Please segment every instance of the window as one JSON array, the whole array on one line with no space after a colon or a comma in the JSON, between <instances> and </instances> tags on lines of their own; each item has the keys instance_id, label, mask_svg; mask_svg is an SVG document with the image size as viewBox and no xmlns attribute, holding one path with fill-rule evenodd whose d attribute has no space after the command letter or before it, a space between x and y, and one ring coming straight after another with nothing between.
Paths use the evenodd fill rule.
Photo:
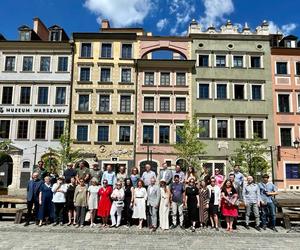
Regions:
<instances>
[{"instance_id":1,"label":"window","mask_svg":"<svg viewBox=\"0 0 300 250\"><path fill-rule=\"evenodd\" d=\"M130 142L130 126L120 126L119 129L119 142Z\"/></svg>"},{"instance_id":2,"label":"window","mask_svg":"<svg viewBox=\"0 0 300 250\"><path fill-rule=\"evenodd\" d=\"M170 84L170 73L168 72L161 72L160 77L160 85L167 86L171 85Z\"/></svg>"},{"instance_id":3,"label":"window","mask_svg":"<svg viewBox=\"0 0 300 250\"><path fill-rule=\"evenodd\" d=\"M102 43L101 52L101 57L104 58L111 58L112 56L112 44L108 43Z\"/></svg>"},{"instance_id":4,"label":"window","mask_svg":"<svg viewBox=\"0 0 300 250\"><path fill-rule=\"evenodd\" d=\"M251 56L250 61L252 62L250 62L251 64L251 68L260 68L261 66L261 58L258 56Z\"/></svg>"},{"instance_id":5,"label":"window","mask_svg":"<svg viewBox=\"0 0 300 250\"><path fill-rule=\"evenodd\" d=\"M300 73L300 62L296 62L296 75L298 75L299 77Z\"/></svg>"},{"instance_id":6,"label":"window","mask_svg":"<svg viewBox=\"0 0 300 250\"><path fill-rule=\"evenodd\" d=\"M170 110L170 98L168 97L160 97L160 111L165 112L169 112Z\"/></svg>"},{"instance_id":7,"label":"window","mask_svg":"<svg viewBox=\"0 0 300 250\"><path fill-rule=\"evenodd\" d=\"M64 121L54 121L54 128L53 139L60 139L64 132Z\"/></svg>"},{"instance_id":8,"label":"window","mask_svg":"<svg viewBox=\"0 0 300 250\"><path fill-rule=\"evenodd\" d=\"M7 139L9 138L10 130L10 120L0 120L0 138L3 139Z\"/></svg>"},{"instance_id":9,"label":"window","mask_svg":"<svg viewBox=\"0 0 300 250\"><path fill-rule=\"evenodd\" d=\"M176 73L176 85L179 86L185 86L186 84L186 73Z\"/></svg>"},{"instance_id":10,"label":"window","mask_svg":"<svg viewBox=\"0 0 300 250\"><path fill-rule=\"evenodd\" d=\"M286 94L278 94L278 98L279 112L290 112L290 106L289 101L290 95Z\"/></svg>"},{"instance_id":11,"label":"window","mask_svg":"<svg viewBox=\"0 0 300 250\"><path fill-rule=\"evenodd\" d=\"M300 179L300 164L287 164L285 165L286 169L286 178L289 179Z\"/></svg>"},{"instance_id":12,"label":"window","mask_svg":"<svg viewBox=\"0 0 300 250\"><path fill-rule=\"evenodd\" d=\"M202 138L209 138L210 136L210 121L208 120L199 120L199 126L201 130L199 134L199 137Z\"/></svg>"},{"instance_id":13,"label":"window","mask_svg":"<svg viewBox=\"0 0 300 250\"><path fill-rule=\"evenodd\" d=\"M109 68L101 68L101 72L100 81L103 82L110 82L111 80L111 69Z\"/></svg>"},{"instance_id":14,"label":"window","mask_svg":"<svg viewBox=\"0 0 300 250\"><path fill-rule=\"evenodd\" d=\"M87 94L80 94L79 97L78 111L80 111L84 112L89 111L89 95Z\"/></svg>"},{"instance_id":15,"label":"window","mask_svg":"<svg viewBox=\"0 0 300 250\"><path fill-rule=\"evenodd\" d=\"M102 95L102 93L99 97L99 111L102 112L109 112L110 110L110 95Z\"/></svg>"},{"instance_id":16,"label":"window","mask_svg":"<svg viewBox=\"0 0 300 250\"><path fill-rule=\"evenodd\" d=\"M240 68L244 67L243 66L243 56L233 56L233 67Z\"/></svg>"},{"instance_id":17,"label":"window","mask_svg":"<svg viewBox=\"0 0 300 250\"><path fill-rule=\"evenodd\" d=\"M261 94L262 90L262 86L260 85L252 85L252 100L262 100L262 92Z\"/></svg>"},{"instance_id":18,"label":"window","mask_svg":"<svg viewBox=\"0 0 300 250\"><path fill-rule=\"evenodd\" d=\"M56 93L55 104L58 105L62 105L66 104L66 87L56 87Z\"/></svg>"},{"instance_id":19,"label":"window","mask_svg":"<svg viewBox=\"0 0 300 250\"><path fill-rule=\"evenodd\" d=\"M24 56L23 59L23 65L22 70L25 71L32 71L33 69L33 57L31 56Z\"/></svg>"},{"instance_id":20,"label":"window","mask_svg":"<svg viewBox=\"0 0 300 250\"><path fill-rule=\"evenodd\" d=\"M264 138L263 125L263 121L253 121L253 131L254 137L257 137L262 139Z\"/></svg>"},{"instance_id":21,"label":"window","mask_svg":"<svg viewBox=\"0 0 300 250\"><path fill-rule=\"evenodd\" d=\"M145 72L144 86L145 85L154 85L154 72Z\"/></svg>"},{"instance_id":22,"label":"window","mask_svg":"<svg viewBox=\"0 0 300 250\"><path fill-rule=\"evenodd\" d=\"M56 31L51 31L50 34L50 41L61 41L60 37L61 31L59 30L54 30Z\"/></svg>"},{"instance_id":23,"label":"window","mask_svg":"<svg viewBox=\"0 0 300 250\"><path fill-rule=\"evenodd\" d=\"M46 135L46 121L36 121L36 126L35 139L45 139Z\"/></svg>"},{"instance_id":24,"label":"window","mask_svg":"<svg viewBox=\"0 0 300 250\"><path fill-rule=\"evenodd\" d=\"M132 57L132 44L122 44L122 56L121 54L122 59L131 59Z\"/></svg>"},{"instance_id":25,"label":"window","mask_svg":"<svg viewBox=\"0 0 300 250\"><path fill-rule=\"evenodd\" d=\"M281 146L292 146L292 135L291 133L292 129L290 128L280 128L281 144Z\"/></svg>"},{"instance_id":26,"label":"window","mask_svg":"<svg viewBox=\"0 0 300 250\"><path fill-rule=\"evenodd\" d=\"M226 99L227 97L227 85L225 84L217 84L217 99Z\"/></svg>"},{"instance_id":27,"label":"window","mask_svg":"<svg viewBox=\"0 0 300 250\"><path fill-rule=\"evenodd\" d=\"M67 72L68 70L68 57L58 57L58 72Z\"/></svg>"},{"instance_id":28,"label":"window","mask_svg":"<svg viewBox=\"0 0 300 250\"><path fill-rule=\"evenodd\" d=\"M236 84L234 86L234 98L238 100L243 100L244 98L244 85L240 85Z\"/></svg>"},{"instance_id":29,"label":"window","mask_svg":"<svg viewBox=\"0 0 300 250\"><path fill-rule=\"evenodd\" d=\"M279 75L284 74L282 75L287 75L288 73L287 66L287 62L277 62L276 64L277 74Z\"/></svg>"},{"instance_id":30,"label":"window","mask_svg":"<svg viewBox=\"0 0 300 250\"><path fill-rule=\"evenodd\" d=\"M121 82L124 83L130 83L131 81L131 69L129 68L122 68L121 71Z\"/></svg>"},{"instance_id":31,"label":"window","mask_svg":"<svg viewBox=\"0 0 300 250\"><path fill-rule=\"evenodd\" d=\"M6 57L5 66L5 71L15 71L15 56L8 56Z\"/></svg>"},{"instance_id":32,"label":"window","mask_svg":"<svg viewBox=\"0 0 300 250\"><path fill-rule=\"evenodd\" d=\"M186 112L186 98L182 97L177 97L176 100L176 112Z\"/></svg>"},{"instance_id":33,"label":"window","mask_svg":"<svg viewBox=\"0 0 300 250\"><path fill-rule=\"evenodd\" d=\"M31 39L31 32L29 31L21 31L20 34L20 40L23 41L30 41Z\"/></svg>"},{"instance_id":34,"label":"window","mask_svg":"<svg viewBox=\"0 0 300 250\"><path fill-rule=\"evenodd\" d=\"M109 140L109 126L98 126L98 142L108 142Z\"/></svg>"},{"instance_id":35,"label":"window","mask_svg":"<svg viewBox=\"0 0 300 250\"><path fill-rule=\"evenodd\" d=\"M18 127L17 138L20 139L27 139L28 129L28 121L26 120L19 120L18 123Z\"/></svg>"},{"instance_id":36,"label":"window","mask_svg":"<svg viewBox=\"0 0 300 250\"><path fill-rule=\"evenodd\" d=\"M182 137L180 135L181 130L185 127L182 126L176 126L176 143L182 143L183 141Z\"/></svg>"},{"instance_id":37,"label":"window","mask_svg":"<svg viewBox=\"0 0 300 250\"><path fill-rule=\"evenodd\" d=\"M20 104L30 104L31 91L31 87L21 87L20 94Z\"/></svg>"},{"instance_id":38,"label":"window","mask_svg":"<svg viewBox=\"0 0 300 250\"><path fill-rule=\"evenodd\" d=\"M199 99L209 99L209 84L199 84Z\"/></svg>"},{"instance_id":39,"label":"window","mask_svg":"<svg viewBox=\"0 0 300 250\"><path fill-rule=\"evenodd\" d=\"M169 133L170 131L170 127L168 126L159 126L159 143L167 144L171 141L169 141L170 137Z\"/></svg>"},{"instance_id":40,"label":"window","mask_svg":"<svg viewBox=\"0 0 300 250\"><path fill-rule=\"evenodd\" d=\"M226 56L219 56L221 55L218 56L217 54L216 59L216 67L226 67Z\"/></svg>"},{"instance_id":41,"label":"window","mask_svg":"<svg viewBox=\"0 0 300 250\"><path fill-rule=\"evenodd\" d=\"M21 167L26 168L30 168L30 162L28 161L24 161L22 165L24 165Z\"/></svg>"},{"instance_id":42,"label":"window","mask_svg":"<svg viewBox=\"0 0 300 250\"><path fill-rule=\"evenodd\" d=\"M143 128L143 143L151 143L151 144L153 143L154 131L154 126L150 125L144 125Z\"/></svg>"},{"instance_id":43,"label":"window","mask_svg":"<svg viewBox=\"0 0 300 250\"><path fill-rule=\"evenodd\" d=\"M77 128L77 141L83 142L84 141L88 141L88 125L78 125Z\"/></svg>"},{"instance_id":44,"label":"window","mask_svg":"<svg viewBox=\"0 0 300 250\"><path fill-rule=\"evenodd\" d=\"M220 138L227 138L228 134L227 136L228 121L226 120L218 120L217 123L217 137Z\"/></svg>"},{"instance_id":45,"label":"window","mask_svg":"<svg viewBox=\"0 0 300 250\"><path fill-rule=\"evenodd\" d=\"M80 81L90 81L90 68L88 67L81 67L80 70Z\"/></svg>"},{"instance_id":46,"label":"window","mask_svg":"<svg viewBox=\"0 0 300 250\"><path fill-rule=\"evenodd\" d=\"M48 87L39 87L38 90L38 100L37 104L41 105L45 105L48 104Z\"/></svg>"},{"instance_id":47,"label":"window","mask_svg":"<svg viewBox=\"0 0 300 250\"><path fill-rule=\"evenodd\" d=\"M81 46L81 57L86 58L91 58L91 43L82 43Z\"/></svg>"},{"instance_id":48,"label":"window","mask_svg":"<svg viewBox=\"0 0 300 250\"><path fill-rule=\"evenodd\" d=\"M120 98L120 112L122 112L126 113L131 112L131 96L126 95L122 95Z\"/></svg>"},{"instance_id":49,"label":"window","mask_svg":"<svg viewBox=\"0 0 300 250\"><path fill-rule=\"evenodd\" d=\"M237 139L241 139L246 138L246 123L245 121L241 121L237 120L236 122L235 120L235 136Z\"/></svg>"},{"instance_id":50,"label":"window","mask_svg":"<svg viewBox=\"0 0 300 250\"><path fill-rule=\"evenodd\" d=\"M197 66L202 67L208 67L209 65L209 56L207 55L199 55L199 65Z\"/></svg>"},{"instance_id":51,"label":"window","mask_svg":"<svg viewBox=\"0 0 300 250\"><path fill-rule=\"evenodd\" d=\"M144 111L151 112L155 111L154 110L154 97L144 97Z\"/></svg>"},{"instance_id":52,"label":"window","mask_svg":"<svg viewBox=\"0 0 300 250\"><path fill-rule=\"evenodd\" d=\"M13 91L13 87L3 87L2 98L2 104L12 104Z\"/></svg>"},{"instance_id":53,"label":"window","mask_svg":"<svg viewBox=\"0 0 300 250\"><path fill-rule=\"evenodd\" d=\"M47 56L47 57L42 56L40 59L40 71L43 72L50 72L50 57Z\"/></svg>"}]
</instances>

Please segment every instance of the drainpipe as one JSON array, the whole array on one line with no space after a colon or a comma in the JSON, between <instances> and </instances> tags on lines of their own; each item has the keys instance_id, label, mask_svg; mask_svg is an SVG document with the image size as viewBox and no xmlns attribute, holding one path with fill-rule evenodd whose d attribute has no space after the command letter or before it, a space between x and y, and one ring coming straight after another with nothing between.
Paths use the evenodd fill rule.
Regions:
<instances>
[{"instance_id":1,"label":"drainpipe","mask_svg":"<svg viewBox=\"0 0 300 250\"><path fill-rule=\"evenodd\" d=\"M138 74L139 70L138 68L137 59L135 59L136 77L135 95L135 113L134 118L135 116L134 135L134 140L133 153L134 167L136 164L136 151L137 135L137 116L138 104L137 100L138 94Z\"/></svg>"}]
</instances>

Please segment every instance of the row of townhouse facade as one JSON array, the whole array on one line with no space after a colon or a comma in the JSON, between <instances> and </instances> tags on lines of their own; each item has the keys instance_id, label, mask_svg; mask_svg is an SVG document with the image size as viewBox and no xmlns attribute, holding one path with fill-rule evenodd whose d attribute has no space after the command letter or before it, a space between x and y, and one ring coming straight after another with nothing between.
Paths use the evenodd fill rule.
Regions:
<instances>
[{"instance_id":1,"label":"row of townhouse facade","mask_svg":"<svg viewBox=\"0 0 300 250\"><path fill-rule=\"evenodd\" d=\"M241 31L229 21L218 30L213 26L205 30L195 21L191 21L187 37L158 37L140 28L111 28L107 20L103 20L99 32L73 33L71 40L62 28L56 25L47 28L40 19L35 18L33 28L24 25L19 28L19 41L6 40L0 34L0 119L1 139L11 139L12 144L8 152L11 160L7 167L9 178L2 177L4 184L14 191L24 188L38 159L52 157L49 148L59 148L59 139L67 127L70 133L73 148L82 150L82 158L89 163L98 162L102 170L110 163L117 171L120 166L125 166L128 174L135 165L142 171L146 163L150 162L157 172L164 161L169 165L180 164L185 160L178 158L173 146L180 139L177 133L186 120L195 116L200 126L205 128L198 138L206 143L206 154L201 157L203 163L212 173L217 167L226 175L231 169L229 159L241 142L258 137L271 146L274 160L273 178L280 189L299 189L300 171L300 158L293 142L299 142L300 110L300 50L296 37L269 34L268 22L264 22L253 31L246 25ZM168 50L173 52L172 58L164 59L153 58L155 51ZM271 161L270 153L264 160Z\"/></svg>"}]
</instances>

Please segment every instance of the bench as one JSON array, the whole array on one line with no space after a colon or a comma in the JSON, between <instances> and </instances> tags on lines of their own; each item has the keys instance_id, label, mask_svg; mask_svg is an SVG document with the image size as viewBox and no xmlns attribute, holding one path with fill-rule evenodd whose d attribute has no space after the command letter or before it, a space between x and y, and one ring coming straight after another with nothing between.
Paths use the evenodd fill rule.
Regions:
<instances>
[{"instance_id":1,"label":"bench","mask_svg":"<svg viewBox=\"0 0 300 250\"><path fill-rule=\"evenodd\" d=\"M14 222L15 224L19 224L21 223L23 214L27 211L27 208L0 208L0 214L1 218L3 214L8 215L15 215L15 219Z\"/></svg>"}]
</instances>

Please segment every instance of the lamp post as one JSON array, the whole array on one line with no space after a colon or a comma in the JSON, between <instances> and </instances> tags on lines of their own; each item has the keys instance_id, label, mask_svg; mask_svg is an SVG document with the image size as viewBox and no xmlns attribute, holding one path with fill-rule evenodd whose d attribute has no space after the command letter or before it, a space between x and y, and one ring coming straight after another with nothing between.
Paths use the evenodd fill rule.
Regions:
<instances>
[{"instance_id":1,"label":"lamp post","mask_svg":"<svg viewBox=\"0 0 300 250\"><path fill-rule=\"evenodd\" d=\"M274 171L273 154L273 148L274 147L270 146L270 150L271 162L271 168L272 178L272 182L274 185L274 178L275 180Z\"/></svg>"},{"instance_id":2,"label":"lamp post","mask_svg":"<svg viewBox=\"0 0 300 250\"><path fill-rule=\"evenodd\" d=\"M298 150L299 146L300 146L300 142L298 138L296 138L296 140L292 143L294 144L294 148Z\"/></svg>"}]
</instances>

